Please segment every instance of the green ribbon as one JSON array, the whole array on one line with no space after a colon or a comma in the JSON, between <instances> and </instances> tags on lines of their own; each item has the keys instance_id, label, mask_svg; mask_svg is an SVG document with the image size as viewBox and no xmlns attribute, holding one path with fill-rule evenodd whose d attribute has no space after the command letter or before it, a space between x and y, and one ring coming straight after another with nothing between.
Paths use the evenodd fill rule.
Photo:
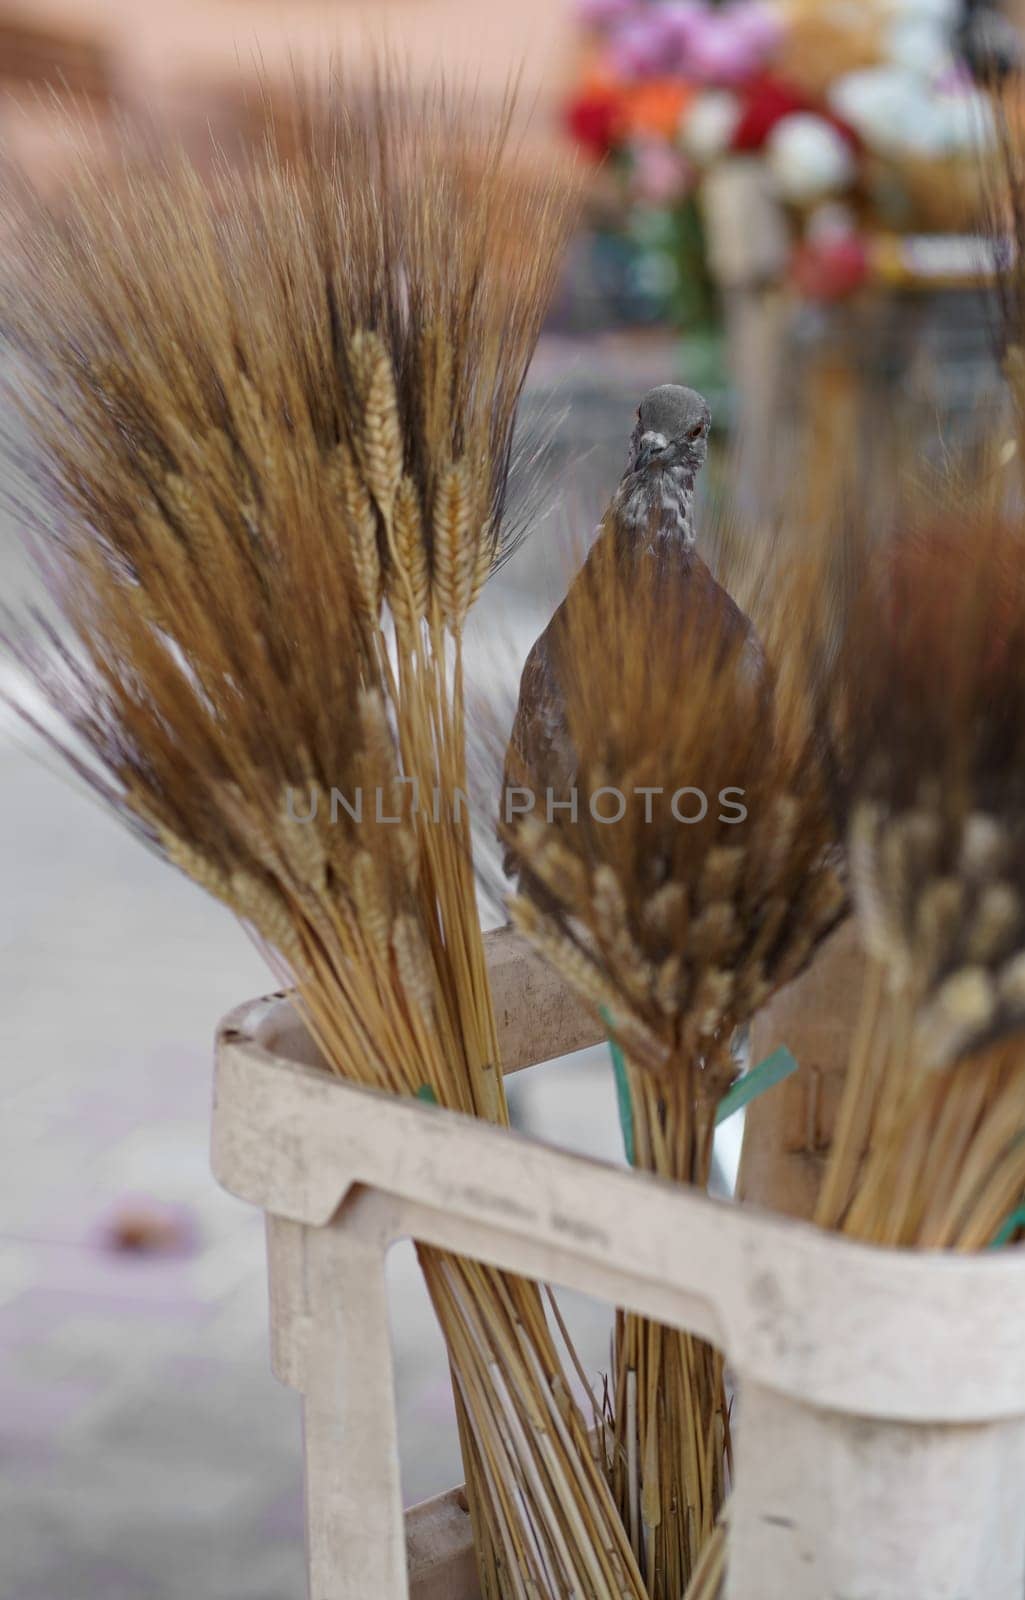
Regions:
<instances>
[{"instance_id":1,"label":"green ribbon","mask_svg":"<svg viewBox=\"0 0 1025 1600\"><path fill-rule=\"evenodd\" d=\"M423 1084L416 1092L416 1098L429 1104L438 1105L437 1097L432 1087L427 1084Z\"/></svg>"},{"instance_id":2,"label":"green ribbon","mask_svg":"<svg viewBox=\"0 0 1025 1600\"><path fill-rule=\"evenodd\" d=\"M798 1068L798 1062L790 1051L784 1046L779 1048L739 1080L722 1099L717 1110L715 1122L719 1126L751 1102L790 1077ZM624 1055L614 1036L612 1018L604 1006L600 1013L609 1031L608 1041L613 1066L619 1118L627 1162L635 1166L635 1140L633 1110Z\"/></svg>"},{"instance_id":3,"label":"green ribbon","mask_svg":"<svg viewBox=\"0 0 1025 1600\"><path fill-rule=\"evenodd\" d=\"M625 1060L623 1053L611 1031L608 1040L612 1061L616 1087L619 1118L627 1161L630 1166L635 1166L635 1141L633 1111ZM603 1007L602 1014L607 1026L611 1025L610 1020Z\"/></svg>"},{"instance_id":4,"label":"green ribbon","mask_svg":"<svg viewBox=\"0 0 1025 1600\"><path fill-rule=\"evenodd\" d=\"M798 1062L786 1046L781 1046L736 1082L720 1102L716 1115L716 1126L720 1125L753 1101L790 1077L798 1070Z\"/></svg>"},{"instance_id":5,"label":"green ribbon","mask_svg":"<svg viewBox=\"0 0 1025 1600\"><path fill-rule=\"evenodd\" d=\"M988 1248L997 1249L1005 1247L1019 1230L1025 1228L1025 1204L1016 1210L1006 1221Z\"/></svg>"}]
</instances>

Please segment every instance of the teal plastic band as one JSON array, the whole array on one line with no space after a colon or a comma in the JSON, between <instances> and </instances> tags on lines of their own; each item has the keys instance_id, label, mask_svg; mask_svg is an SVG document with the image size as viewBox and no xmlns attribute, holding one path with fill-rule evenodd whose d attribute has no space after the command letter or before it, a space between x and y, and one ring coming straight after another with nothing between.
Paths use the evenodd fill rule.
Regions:
<instances>
[{"instance_id":1,"label":"teal plastic band","mask_svg":"<svg viewBox=\"0 0 1025 1600\"><path fill-rule=\"evenodd\" d=\"M993 1241L989 1248L996 1249L1005 1247L1019 1230L1025 1229L1025 1204L1016 1210L1006 1221Z\"/></svg>"},{"instance_id":2,"label":"teal plastic band","mask_svg":"<svg viewBox=\"0 0 1025 1600\"><path fill-rule=\"evenodd\" d=\"M722 1099L716 1112L716 1126L720 1125L753 1101L793 1075L798 1069L798 1062L786 1046L781 1046L741 1078Z\"/></svg>"},{"instance_id":3,"label":"teal plastic band","mask_svg":"<svg viewBox=\"0 0 1025 1600\"><path fill-rule=\"evenodd\" d=\"M720 1125L753 1101L790 1077L798 1070L798 1062L789 1050L783 1045L741 1078L722 1099L716 1113L716 1126ZM614 1036L612 1021L607 1009L602 1007L601 1015L609 1031L609 1045L616 1087L618 1112L627 1162L635 1166L635 1141L632 1105L624 1055Z\"/></svg>"},{"instance_id":4,"label":"teal plastic band","mask_svg":"<svg viewBox=\"0 0 1025 1600\"><path fill-rule=\"evenodd\" d=\"M424 1084L416 1091L416 1098L427 1103L434 1105L438 1104L437 1097L433 1089L430 1085Z\"/></svg>"},{"instance_id":5,"label":"teal plastic band","mask_svg":"<svg viewBox=\"0 0 1025 1600\"><path fill-rule=\"evenodd\" d=\"M601 1015L609 1031L609 1047L612 1060L617 1096L617 1105L626 1158L630 1166L635 1166L635 1140L632 1104L624 1056L614 1036L611 1018L607 1010L603 1006Z\"/></svg>"}]
</instances>

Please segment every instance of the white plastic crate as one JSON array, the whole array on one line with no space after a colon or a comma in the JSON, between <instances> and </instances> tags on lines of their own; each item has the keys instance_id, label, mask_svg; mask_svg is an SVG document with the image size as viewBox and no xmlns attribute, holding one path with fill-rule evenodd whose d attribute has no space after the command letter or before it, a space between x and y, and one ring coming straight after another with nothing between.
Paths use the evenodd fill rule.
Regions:
<instances>
[{"instance_id":1,"label":"white plastic crate","mask_svg":"<svg viewBox=\"0 0 1025 1600\"><path fill-rule=\"evenodd\" d=\"M303 1395L310 1600L407 1600L407 1539L417 1600L469 1600L474 1591L466 1518L452 1497L402 1516L384 1265L390 1244L408 1237L594 1296L707 1338L726 1352L739 1389L735 1487L730 1514L727 1600L1022 1600L1025 1584L1025 1253L1015 1250L974 1258L878 1251L745 1206L713 1201L680 1186L583 1158L440 1109L346 1085L321 1068L286 999L278 996L244 1005L219 1030L213 1127L213 1167L223 1186L267 1213L273 1369ZM505 932L488 939L507 1071L592 1043L599 1030L551 974Z\"/></svg>"}]
</instances>

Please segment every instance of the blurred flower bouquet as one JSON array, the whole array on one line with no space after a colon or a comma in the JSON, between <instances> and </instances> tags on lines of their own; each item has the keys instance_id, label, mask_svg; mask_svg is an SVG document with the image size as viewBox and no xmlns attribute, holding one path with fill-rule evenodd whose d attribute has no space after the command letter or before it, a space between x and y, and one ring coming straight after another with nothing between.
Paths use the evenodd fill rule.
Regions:
<instances>
[{"instance_id":1,"label":"blurred flower bouquet","mask_svg":"<svg viewBox=\"0 0 1025 1600\"><path fill-rule=\"evenodd\" d=\"M979 201L978 150L994 137L991 105L955 52L963 19L956 0L726 0L576 0L585 43L579 80L567 107L568 127L578 141L606 170L621 232L640 252L643 281L664 315L689 328L711 321L715 305L703 235L702 193L709 177L722 163L742 158L759 162L766 192L786 217L791 245L787 270L800 291L821 300L843 297L864 283L869 265L868 239L878 231L958 232L973 224Z\"/></svg>"}]
</instances>

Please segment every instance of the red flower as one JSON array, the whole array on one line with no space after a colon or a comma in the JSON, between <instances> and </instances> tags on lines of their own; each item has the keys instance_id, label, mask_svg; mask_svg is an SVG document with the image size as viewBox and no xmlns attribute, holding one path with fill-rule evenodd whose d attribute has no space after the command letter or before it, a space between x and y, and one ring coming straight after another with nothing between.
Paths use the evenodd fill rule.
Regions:
<instances>
[{"instance_id":1,"label":"red flower","mask_svg":"<svg viewBox=\"0 0 1025 1600\"><path fill-rule=\"evenodd\" d=\"M814 109L806 96L780 79L766 75L750 81L743 92L743 111L734 135L733 149L738 152L753 152L761 149L776 124L793 113Z\"/></svg>"},{"instance_id":2,"label":"red flower","mask_svg":"<svg viewBox=\"0 0 1025 1600\"><path fill-rule=\"evenodd\" d=\"M567 107L566 120L568 129L576 140L596 158L604 158L616 143L622 120L622 98L613 91L595 87L582 93Z\"/></svg>"},{"instance_id":3,"label":"red flower","mask_svg":"<svg viewBox=\"0 0 1025 1600\"><path fill-rule=\"evenodd\" d=\"M765 73L749 81L742 92L742 114L734 135L732 147L734 151L747 153L760 151L775 126L786 117L798 112L812 112L835 127L857 153L860 149L860 142L854 131L824 105L817 102L786 81Z\"/></svg>"},{"instance_id":4,"label":"red flower","mask_svg":"<svg viewBox=\"0 0 1025 1600\"><path fill-rule=\"evenodd\" d=\"M807 241L798 246L791 264L794 283L807 299L828 303L844 299L861 288L868 278L869 262L865 243L856 235L852 234L821 242Z\"/></svg>"}]
</instances>

